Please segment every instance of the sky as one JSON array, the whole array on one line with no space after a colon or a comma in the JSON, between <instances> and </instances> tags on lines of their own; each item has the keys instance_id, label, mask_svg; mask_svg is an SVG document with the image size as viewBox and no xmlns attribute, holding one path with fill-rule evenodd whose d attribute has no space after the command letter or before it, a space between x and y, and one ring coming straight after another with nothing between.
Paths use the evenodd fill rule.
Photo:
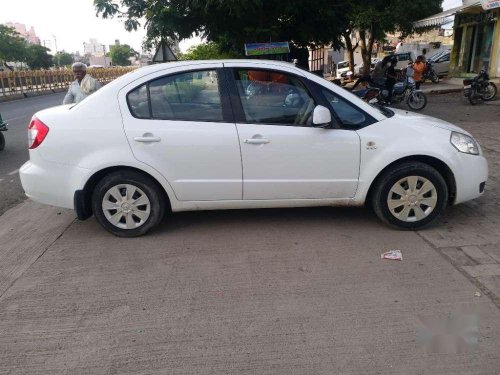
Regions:
<instances>
[{"instance_id":1,"label":"sky","mask_svg":"<svg viewBox=\"0 0 500 375\"><path fill-rule=\"evenodd\" d=\"M142 27L135 32L127 32L122 22L116 19L104 19L97 17L93 4L93 0L0 0L0 23L13 22L23 23L29 28L33 26L37 35L41 39L41 43L55 52L56 42L58 51L63 50L70 52L83 51L83 43L88 42L90 38L96 38L98 42L108 46L114 44L115 39L119 39L121 44L128 44L137 51L141 51L142 41L145 35L145 31ZM181 50L186 50L191 45L201 43L198 37L180 43Z\"/></svg>"},{"instance_id":2,"label":"sky","mask_svg":"<svg viewBox=\"0 0 500 375\"><path fill-rule=\"evenodd\" d=\"M83 43L91 38L95 38L101 43L107 46L114 44L115 39L119 39L121 44L128 44L137 51L141 51L142 41L145 35L145 31L142 27L135 32L127 32L119 19L103 19L96 16L92 0L1 0L0 11L0 23L11 22L23 23L29 28L33 26L37 35L45 46L51 49L52 53L56 53L56 43L58 51L63 50L70 52L83 51ZM201 43L200 38L191 38L180 43L181 52L192 46ZM461 5L461 0L444 0L442 8L447 9Z\"/></svg>"}]
</instances>

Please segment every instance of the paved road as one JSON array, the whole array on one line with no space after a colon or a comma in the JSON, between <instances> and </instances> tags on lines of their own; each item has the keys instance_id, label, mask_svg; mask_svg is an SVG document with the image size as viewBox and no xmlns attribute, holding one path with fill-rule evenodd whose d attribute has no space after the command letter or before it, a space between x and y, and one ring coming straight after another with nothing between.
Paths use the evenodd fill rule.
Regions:
<instances>
[{"instance_id":1,"label":"paved road","mask_svg":"<svg viewBox=\"0 0 500 375\"><path fill-rule=\"evenodd\" d=\"M497 374L500 367L500 168L500 103L470 107L457 95L433 96L424 112L462 125L480 140L490 164L490 178L485 195L476 201L450 208L435 227L421 232L397 232L380 223L369 210L317 208L308 209L196 212L174 214L149 236L135 239L119 239L100 229L95 220L75 221L73 212L25 202L0 216L0 374L330 374ZM401 248L404 261L381 261L380 252ZM434 346L421 347L418 343L432 337Z\"/></svg>"},{"instance_id":2,"label":"paved road","mask_svg":"<svg viewBox=\"0 0 500 375\"><path fill-rule=\"evenodd\" d=\"M0 215L9 208L23 200L24 196L17 172L20 167L29 157L27 146L27 127L33 114L40 110L61 104L65 93L54 94L41 96L7 102L0 102L0 112L3 118L9 125L9 131L4 133L6 140L6 148L0 152Z\"/></svg>"}]
</instances>

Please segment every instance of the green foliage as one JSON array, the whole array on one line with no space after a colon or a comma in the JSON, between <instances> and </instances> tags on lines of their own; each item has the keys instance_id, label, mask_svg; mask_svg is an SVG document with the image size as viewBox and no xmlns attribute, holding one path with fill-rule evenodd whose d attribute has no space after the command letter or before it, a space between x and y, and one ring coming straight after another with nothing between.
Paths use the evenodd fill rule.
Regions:
<instances>
[{"instance_id":1,"label":"green foliage","mask_svg":"<svg viewBox=\"0 0 500 375\"><path fill-rule=\"evenodd\" d=\"M132 49L128 44L124 44L122 45L113 45L110 50L109 55L111 57L113 65L124 66L132 65L128 58L137 55L137 52Z\"/></svg>"},{"instance_id":2,"label":"green foliage","mask_svg":"<svg viewBox=\"0 0 500 375\"><path fill-rule=\"evenodd\" d=\"M73 59L72 55L64 51L60 51L55 54L53 59L55 64L56 65L61 67L70 65L73 63Z\"/></svg>"},{"instance_id":3,"label":"green foliage","mask_svg":"<svg viewBox=\"0 0 500 375\"><path fill-rule=\"evenodd\" d=\"M40 45L30 44L26 50L26 56L25 61L31 69L47 69L53 65L53 56L48 53L49 49Z\"/></svg>"},{"instance_id":4,"label":"green foliage","mask_svg":"<svg viewBox=\"0 0 500 375\"><path fill-rule=\"evenodd\" d=\"M243 56L235 52L222 52L219 44L214 42L207 42L209 43L200 44L189 48L186 53L178 55L179 60L210 60L219 59L236 58Z\"/></svg>"},{"instance_id":5,"label":"green foliage","mask_svg":"<svg viewBox=\"0 0 500 375\"><path fill-rule=\"evenodd\" d=\"M4 62L11 61L24 61L26 56L27 42L22 38L19 35L14 29L1 24L0 25L0 60Z\"/></svg>"}]
</instances>

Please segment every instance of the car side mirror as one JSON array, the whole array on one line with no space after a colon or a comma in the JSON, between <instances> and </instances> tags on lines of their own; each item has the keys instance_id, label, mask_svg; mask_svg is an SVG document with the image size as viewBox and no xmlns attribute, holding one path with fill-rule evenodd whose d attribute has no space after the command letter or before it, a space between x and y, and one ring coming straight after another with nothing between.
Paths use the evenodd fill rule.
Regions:
<instances>
[{"instance_id":1,"label":"car side mirror","mask_svg":"<svg viewBox=\"0 0 500 375\"><path fill-rule=\"evenodd\" d=\"M316 127L324 127L330 124L332 120L331 118L331 114L329 109L321 105L317 105L314 109L313 114L313 125Z\"/></svg>"}]
</instances>

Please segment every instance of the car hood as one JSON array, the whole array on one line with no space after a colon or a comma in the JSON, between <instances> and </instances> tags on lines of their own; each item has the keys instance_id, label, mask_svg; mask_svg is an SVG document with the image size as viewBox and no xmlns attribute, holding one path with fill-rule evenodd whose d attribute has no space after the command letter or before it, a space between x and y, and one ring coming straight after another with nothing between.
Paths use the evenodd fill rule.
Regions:
<instances>
[{"instance_id":1,"label":"car hood","mask_svg":"<svg viewBox=\"0 0 500 375\"><path fill-rule=\"evenodd\" d=\"M430 116L408 111L397 109L391 108L398 120L401 120L401 123L406 124L411 124L411 126L429 126L436 127L447 130L462 133L471 136L471 134L459 127L446 121L435 118Z\"/></svg>"}]
</instances>

